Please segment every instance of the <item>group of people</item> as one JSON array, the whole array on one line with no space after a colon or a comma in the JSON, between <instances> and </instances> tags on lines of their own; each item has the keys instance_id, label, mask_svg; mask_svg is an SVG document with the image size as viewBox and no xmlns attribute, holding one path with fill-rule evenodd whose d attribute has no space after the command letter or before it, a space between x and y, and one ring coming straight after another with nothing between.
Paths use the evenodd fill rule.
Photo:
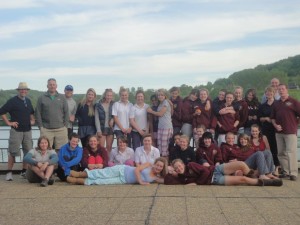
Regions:
<instances>
[{"instance_id":1,"label":"group of people","mask_svg":"<svg viewBox=\"0 0 300 225\"><path fill-rule=\"evenodd\" d=\"M211 184L232 185L241 184L282 186L282 178L287 177L293 181L297 179L298 172L297 155L297 137L298 119L300 115L300 102L289 96L287 86L279 83L278 79L274 78L266 89L261 103L259 102L254 89L248 89L243 97L243 87L236 87L233 93L222 89L216 99L210 99L208 89L193 89L186 98L181 99L179 88L174 87L167 91L161 88L151 98L151 105L145 104L145 96L143 90L137 90L135 97L136 101L133 105L128 99L129 94L127 89L121 87L119 93L120 100L115 102L113 89L105 89L101 99L96 103L96 91L92 88L88 89L85 96L77 105L73 98L73 86L67 84L64 95L58 93L56 79L50 78L47 83L48 90L39 98L35 110L27 96L29 89L25 82L19 83L18 95L10 99L0 109L0 114L7 125L11 127L9 142L8 170L6 180L13 180L12 170L15 159L20 153L19 148L21 144L24 156L23 169L21 175L27 178L29 182L38 182L44 187L54 183L52 176L54 171L61 180L76 184L108 184L137 183L144 184L155 182L170 184ZM40 137L36 148L32 147L31 127L34 123L40 128ZM78 120L78 134L73 133L73 123ZM117 147L112 148L114 134L117 140ZM195 146L190 146L191 137L195 142ZM10 113L10 120L6 116Z\"/></svg>"}]
</instances>

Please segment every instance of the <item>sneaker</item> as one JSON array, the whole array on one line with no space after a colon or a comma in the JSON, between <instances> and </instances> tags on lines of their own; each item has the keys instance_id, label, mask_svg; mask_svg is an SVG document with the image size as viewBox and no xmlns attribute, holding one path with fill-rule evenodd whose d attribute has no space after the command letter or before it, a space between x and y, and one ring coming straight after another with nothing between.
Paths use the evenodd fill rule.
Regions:
<instances>
[{"instance_id":1,"label":"sneaker","mask_svg":"<svg viewBox=\"0 0 300 225\"><path fill-rule=\"evenodd\" d=\"M291 181L296 181L297 179L297 177L293 175L291 175L290 178Z\"/></svg>"},{"instance_id":2,"label":"sneaker","mask_svg":"<svg viewBox=\"0 0 300 225\"><path fill-rule=\"evenodd\" d=\"M13 181L12 172L8 172L6 175L6 176L5 180L8 181Z\"/></svg>"},{"instance_id":3,"label":"sneaker","mask_svg":"<svg viewBox=\"0 0 300 225\"><path fill-rule=\"evenodd\" d=\"M280 174L279 173L279 178L289 178L290 176L286 173L285 172Z\"/></svg>"},{"instance_id":4,"label":"sneaker","mask_svg":"<svg viewBox=\"0 0 300 225\"><path fill-rule=\"evenodd\" d=\"M26 171L22 172L20 174L20 178L26 179Z\"/></svg>"},{"instance_id":5,"label":"sneaker","mask_svg":"<svg viewBox=\"0 0 300 225\"><path fill-rule=\"evenodd\" d=\"M53 185L55 182L55 178L54 180L51 176L48 181L48 185Z\"/></svg>"},{"instance_id":6,"label":"sneaker","mask_svg":"<svg viewBox=\"0 0 300 225\"><path fill-rule=\"evenodd\" d=\"M47 187L48 185L48 180L47 179L43 179L43 180L40 184L41 187Z\"/></svg>"}]
</instances>

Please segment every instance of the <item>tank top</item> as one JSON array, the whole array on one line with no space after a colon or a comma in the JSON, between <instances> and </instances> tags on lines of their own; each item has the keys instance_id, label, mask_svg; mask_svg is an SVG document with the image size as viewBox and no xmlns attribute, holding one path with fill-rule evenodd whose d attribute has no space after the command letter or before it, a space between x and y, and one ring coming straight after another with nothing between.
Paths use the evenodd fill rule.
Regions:
<instances>
[{"instance_id":1,"label":"tank top","mask_svg":"<svg viewBox=\"0 0 300 225\"><path fill-rule=\"evenodd\" d=\"M259 138L259 145L255 145L253 142L253 140L250 141L253 143L251 143L253 147L256 151L262 151L266 150L266 146L264 140L261 138Z\"/></svg>"}]
</instances>

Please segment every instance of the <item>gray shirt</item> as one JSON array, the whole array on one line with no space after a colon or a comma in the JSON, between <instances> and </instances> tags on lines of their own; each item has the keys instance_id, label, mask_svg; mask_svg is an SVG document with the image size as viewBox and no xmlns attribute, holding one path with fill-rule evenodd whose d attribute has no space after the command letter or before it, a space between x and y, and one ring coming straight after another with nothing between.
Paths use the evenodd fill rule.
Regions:
<instances>
[{"instance_id":1,"label":"gray shirt","mask_svg":"<svg viewBox=\"0 0 300 225\"><path fill-rule=\"evenodd\" d=\"M75 116L77 107L77 105L74 99L72 98L66 98L68 106L68 112L69 118L72 114L73 115ZM67 128L72 128L72 125L74 123L69 120L68 121L68 125Z\"/></svg>"},{"instance_id":2,"label":"gray shirt","mask_svg":"<svg viewBox=\"0 0 300 225\"><path fill-rule=\"evenodd\" d=\"M167 109L163 116L159 117L158 128L159 129L171 129L173 128L172 124L171 113L171 107L168 101L169 100L164 100L163 102L159 104L157 112L158 111L160 111L164 106Z\"/></svg>"}]
</instances>

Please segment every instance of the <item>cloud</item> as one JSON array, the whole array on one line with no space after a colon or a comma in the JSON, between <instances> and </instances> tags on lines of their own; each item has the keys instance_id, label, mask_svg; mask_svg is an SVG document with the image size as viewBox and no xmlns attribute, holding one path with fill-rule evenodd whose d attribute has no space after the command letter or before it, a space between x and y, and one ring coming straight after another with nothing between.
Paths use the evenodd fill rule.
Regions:
<instances>
[{"instance_id":1,"label":"cloud","mask_svg":"<svg viewBox=\"0 0 300 225\"><path fill-rule=\"evenodd\" d=\"M37 0L5 0L0 2L0 10L7 9L25 8L29 8L40 7L41 5L41 3Z\"/></svg>"},{"instance_id":2,"label":"cloud","mask_svg":"<svg viewBox=\"0 0 300 225\"><path fill-rule=\"evenodd\" d=\"M84 1L50 0L25 0L31 9L17 10L18 7L24 7L22 1L13 0L8 3L0 3L0 9L7 7L15 8L17 12L27 12L4 20L0 25L0 76L21 79L25 77L31 80L33 85L38 85L51 75L63 79L65 83L76 78L77 86L82 86L82 90L94 80L98 82L97 86L107 86L118 85L123 81L128 86L140 85L149 88L164 85L179 85L183 83L191 85L213 81L221 76L227 76L234 72L242 69L254 67L259 64L270 63L289 56L299 54L300 46L293 43L298 43L300 22L299 17L299 4L292 7L287 3L276 3L267 7L258 1L253 4L230 0L202 1L191 0L183 2L178 0L165 1L161 0L127 0L105 1L88 0ZM14 10L10 9L4 13L10 12L14 15ZM293 10L283 10L288 6ZM253 36L256 40L250 40ZM58 6L62 9L57 11Z\"/></svg>"}]
</instances>

